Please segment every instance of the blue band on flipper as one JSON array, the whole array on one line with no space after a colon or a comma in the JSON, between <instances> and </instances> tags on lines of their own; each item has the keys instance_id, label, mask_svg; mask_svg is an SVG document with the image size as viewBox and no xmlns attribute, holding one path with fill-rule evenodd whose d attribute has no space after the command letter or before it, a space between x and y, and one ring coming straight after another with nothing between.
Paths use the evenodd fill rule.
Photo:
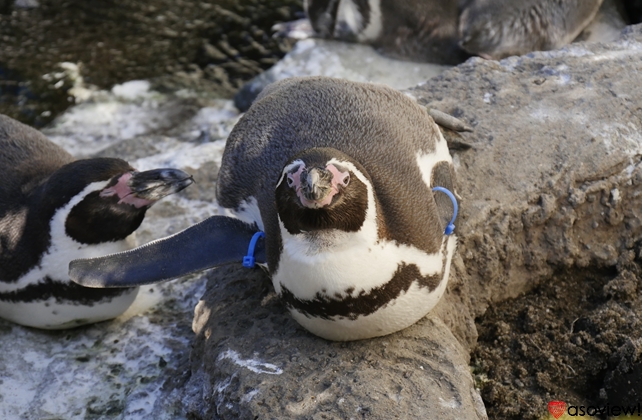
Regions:
<instances>
[{"instance_id":1,"label":"blue band on flipper","mask_svg":"<svg viewBox=\"0 0 642 420\"><path fill-rule=\"evenodd\" d=\"M445 235L451 235L455 228L454 222L457 216L458 212L458 206L457 201L453 193L447 189L443 187L434 187L432 191L439 191L444 193L451 199L454 209L453 216L450 222L447 226L444 232Z\"/></svg>"},{"instance_id":2,"label":"blue band on flipper","mask_svg":"<svg viewBox=\"0 0 642 420\"><path fill-rule=\"evenodd\" d=\"M247 255L243 259L242 266L249 268L253 268L255 265L255 259L254 254L257 242L261 238L265 237L264 232L260 231L254 234L251 240L249 246Z\"/></svg>"}]
</instances>

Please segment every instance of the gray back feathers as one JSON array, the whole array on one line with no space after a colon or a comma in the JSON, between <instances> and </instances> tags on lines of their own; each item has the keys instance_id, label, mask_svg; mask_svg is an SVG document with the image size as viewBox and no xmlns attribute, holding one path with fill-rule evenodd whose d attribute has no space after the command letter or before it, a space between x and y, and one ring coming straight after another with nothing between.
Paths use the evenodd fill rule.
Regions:
<instances>
[{"instance_id":1,"label":"gray back feathers","mask_svg":"<svg viewBox=\"0 0 642 420\"><path fill-rule=\"evenodd\" d=\"M63 149L50 141L43 134L36 130L4 115L0 114L0 180L0 209L9 207L9 203L19 201L19 197L26 194L39 183L63 165L74 160L72 156Z\"/></svg>"},{"instance_id":2,"label":"gray back feathers","mask_svg":"<svg viewBox=\"0 0 642 420\"><path fill-rule=\"evenodd\" d=\"M279 235L274 198L274 192L283 168L293 156L313 147L328 147L336 149L351 157L364 168L373 185L378 202L379 214L391 239L433 252L441 244L440 222L432 193L423 180L417 164L417 155L433 152L439 135L438 129L425 110L408 97L386 86L319 77L288 79L268 86L236 126L228 139L219 176L217 198L222 206L238 210L244 200L253 197L257 198L268 241ZM281 249L279 244L268 249ZM272 256L267 256L272 269Z\"/></svg>"}]
</instances>

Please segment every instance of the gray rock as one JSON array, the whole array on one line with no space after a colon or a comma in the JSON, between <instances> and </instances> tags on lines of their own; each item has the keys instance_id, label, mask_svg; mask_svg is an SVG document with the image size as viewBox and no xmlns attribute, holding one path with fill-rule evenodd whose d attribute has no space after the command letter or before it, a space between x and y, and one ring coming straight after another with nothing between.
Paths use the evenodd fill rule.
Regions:
<instances>
[{"instance_id":1,"label":"gray rock","mask_svg":"<svg viewBox=\"0 0 642 420\"><path fill-rule=\"evenodd\" d=\"M474 132L463 136L474 145L474 151L457 154L456 163L463 208L457 227L461 242L459 250L464 259L476 315L483 313L488 304L519 295L546 280L558 269L572 267L611 267L627 261L642 235L640 186L642 171L640 154L642 147L642 113L638 105L642 99L642 87L639 82L642 69L642 25L626 28L622 39L610 44L573 44L558 51L535 53L522 57L512 57L499 62L474 58L410 92L432 108L456 115L474 127Z\"/></svg>"},{"instance_id":2,"label":"gray rock","mask_svg":"<svg viewBox=\"0 0 642 420\"><path fill-rule=\"evenodd\" d=\"M22 9L29 9L36 8L40 6L39 2L36 0L15 0L14 5L15 8Z\"/></svg>"}]
</instances>

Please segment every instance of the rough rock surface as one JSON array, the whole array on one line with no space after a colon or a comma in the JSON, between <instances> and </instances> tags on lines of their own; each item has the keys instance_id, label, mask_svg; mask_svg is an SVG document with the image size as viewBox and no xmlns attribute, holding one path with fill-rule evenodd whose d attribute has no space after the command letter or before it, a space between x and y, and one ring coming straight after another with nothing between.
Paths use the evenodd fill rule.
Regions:
<instances>
[{"instance_id":1,"label":"rough rock surface","mask_svg":"<svg viewBox=\"0 0 642 420\"><path fill-rule=\"evenodd\" d=\"M455 115L474 127L474 132L467 137L475 146L473 151L457 154L459 192L463 199L458 233L462 237L460 248L470 280L476 314L482 314L489 303L513 297L532 288L561 267L613 267L620 257L627 258L641 234L639 186L642 170L640 164L642 149L642 113L640 107L642 88L638 82L642 63L641 26L626 30L626 37L611 44L575 44L555 52L534 53L497 62L474 58L413 90L412 94L430 107Z\"/></svg>"},{"instance_id":2,"label":"rough rock surface","mask_svg":"<svg viewBox=\"0 0 642 420\"><path fill-rule=\"evenodd\" d=\"M473 358L477 379L491 418L538 419L545 413L548 401L561 399L576 405L633 405L638 403L642 385L634 379L641 366L639 324L642 314L640 265L642 153L642 88L639 83L642 66L642 26L628 27L622 39L610 44L576 44L555 52L537 53L496 62L473 59L414 90L413 94L430 107L454 114L476 128L466 139L475 145L473 150L456 155L462 207L457 233L462 236L459 249L467 272L462 281L469 285L474 314L479 320L480 340Z\"/></svg>"},{"instance_id":3,"label":"rough rock surface","mask_svg":"<svg viewBox=\"0 0 642 420\"><path fill-rule=\"evenodd\" d=\"M193 329L197 333L192 356L192 377L188 389L197 390L190 400L189 413L197 418L245 419L250 418L379 419L402 418L479 419L487 418L478 393L473 386L468 364L468 349L457 341L453 334L438 316L429 316L400 333L385 337L354 342L330 342L312 335L297 324L279 301L268 278L260 271L227 266L209 274L208 291L196 307Z\"/></svg>"}]
</instances>

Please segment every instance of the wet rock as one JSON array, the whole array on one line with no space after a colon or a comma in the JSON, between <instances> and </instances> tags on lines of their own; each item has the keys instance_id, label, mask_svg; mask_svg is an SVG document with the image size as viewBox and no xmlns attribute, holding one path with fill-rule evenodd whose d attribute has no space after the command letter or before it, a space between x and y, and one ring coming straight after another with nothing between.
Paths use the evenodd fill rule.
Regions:
<instances>
[{"instance_id":1,"label":"wet rock","mask_svg":"<svg viewBox=\"0 0 642 420\"><path fill-rule=\"evenodd\" d=\"M83 64L82 73L86 82L108 90L115 84L138 79L154 80L154 85L170 90L188 88L229 99L242 84L271 66L291 48L293 42L272 37L270 28L277 22L295 19L295 14L303 9L300 0L247 0L241 1L219 0L189 1L151 0L144 2L124 0L116 4L110 1L98 0L89 5L76 2L59 2L28 0L2 0L0 4L0 37L4 45L0 52L0 111L30 125L44 126L74 103L74 96L67 91L71 88L69 83L46 82L42 75L59 72L58 63L65 62Z\"/></svg>"}]
</instances>

